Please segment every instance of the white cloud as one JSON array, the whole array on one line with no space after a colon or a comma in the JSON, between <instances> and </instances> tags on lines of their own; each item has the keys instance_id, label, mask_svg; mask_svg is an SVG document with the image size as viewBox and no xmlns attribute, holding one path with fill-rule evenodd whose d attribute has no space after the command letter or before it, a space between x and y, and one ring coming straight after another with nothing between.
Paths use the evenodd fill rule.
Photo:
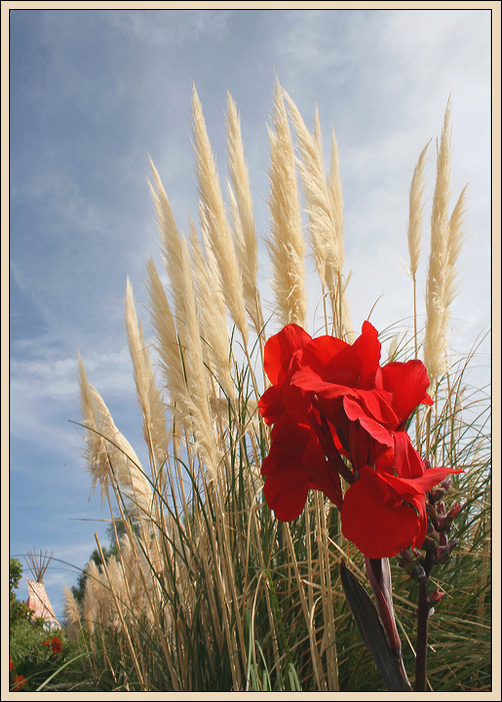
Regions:
<instances>
[{"instance_id":1,"label":"white cloud","mask_svg":"<svg viewBox=\"0 0 502 702\"><path fill-rule=\"evenodd\" d=\"M36 447L40 452L53 452L56 448L61 459L74 460L83 454L82 431L70 422L81 422L77 373L77 356L65 355L63 350L57 346L47 345L47 340L36 339L30 342L15 343L11 360L10 387L10 432L12 445L20 441L26 446ZM129 353L125 344L120 350L101 353L89 353L83 360L89 380L99 391L112 411L129 407L133 415L137 405ZM30 463L19 463L15 469L28 474L31 469ZM19 347L23 348L21 356Z\"/></svg>"}]
</instances>

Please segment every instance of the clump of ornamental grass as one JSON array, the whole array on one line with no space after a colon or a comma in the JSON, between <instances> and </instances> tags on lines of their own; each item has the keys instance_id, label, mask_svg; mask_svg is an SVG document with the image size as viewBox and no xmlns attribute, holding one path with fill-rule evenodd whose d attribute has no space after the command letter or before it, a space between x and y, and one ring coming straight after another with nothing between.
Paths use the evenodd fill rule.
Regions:
<instances>
[{"instance_id":1,"label":"clump of ornamental grass","mask_svg":"<svg viewBox=\"0 0 502 702\"><path fill-rule=\"evenodd\" d=\"M82 359L78 363L89 472L113 518L124 523L125 535L116 538L117 555L88 567L84 600L80 607L67 591L68 627L85 649L89 672L99 678L99 689L138 691L351 691L384 689L345 601L340 576L342 560L367 588L363 556L341 533L339 513L320 491L311 491L299 519L279 523L264 499L261 467L270 447L270 433L257 408L267 380L263 371L263 349L272 323L308 325L305 257L310 246L321 285L324 330L348 341L354 339L344 261L343 203L338 148L333 133L330 170L325 172L319 116L310 134L296 105L276 82L269 138L270 227L264 239L270 258L273 310L264 311L258 286L258 242L238 110L230 95L227 104L228 183L226 205L198 94L192 89L193 132L198 190L197 219L190 217L187 234L178 230L168 198L153 162L150 189L157 221L163 270L148 260L146 283L153 339L145 338L130 282L126 281L125 320L149 463L145 467L114 423L103 399L87 379ZM433 204L425 328L419 330L416 309L416 277L421 249L425 147L419 158L411 184L408 238L414 302L411 329L405 323L381 332L392 361L424 356L434 388L434 406L418 409L409 429L420 452L438 465L453 465L466 471L453 479L448 498L462 503L450 536L459 542L451 559L431 575L445 593L429 623L430 690L490 690L490 395L468 386L469 359L455 361L448 357L448 318L455 287L465 194L449 214L449 104L438 153L437 180ZM395 609L406 667L414 670L417 584L395 561L391 562ZM309 235L302 229L301 186Z\"/></svg>"}]
</instances>

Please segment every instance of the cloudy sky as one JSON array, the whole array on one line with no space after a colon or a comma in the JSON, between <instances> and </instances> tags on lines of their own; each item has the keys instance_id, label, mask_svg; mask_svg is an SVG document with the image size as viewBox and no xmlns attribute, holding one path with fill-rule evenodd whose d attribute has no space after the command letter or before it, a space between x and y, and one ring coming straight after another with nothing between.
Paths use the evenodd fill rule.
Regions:
<instances>
[{"instance_id":1,"label":"cloudy sky","mask_svg":"<svg viewBox=\"0 0 502 702\"><path fill-rule=\"evenodd\" d=\"M452 347L461 354L469 351L474 339L491 325L490 137L491 123L491 13L487 10L259 10L18 10L10 12L10 552L21 557L31 548L53 551L56 559L46 576L46 587L59 615L63 609L62 584L72 585L95 545L94 532L105 540L107 513L90 489L80 429L71 422L81 420L75 366L79 349L90 381L100 389L117 425L143 457L142 436L123 322L126 275L130 276L138 306L147 328L145 259L158 256L155 219L147 186L149 153L160 173L180 230L187 231L188 216L197 214L197 200L190 126L191 88L195 82L222 178L226 178L225 111L228 90L239 107L259 235L263 241L268 231L267 192L268 136L275 74L291 96L311 128L317 103L327 151L332 127L337 135L344 189L346 270L352 272L348 290L353 325L358 329L377 301L371 320L379 329L410 315L411 286L401 266L407 259L408 194L412 173L421 150L431 138L427 168L424 239L419 284L423 293L428 246L427 233L435 171L435 140L439 136L447 100L451 95L453 136L452 200L468 182L466 236L459 267L460 291L453 307ZM262 255L260 279L267 298L270 267ZM314 287L310 301L312 321L317 300ZM487 373L489 343L480 362Z\"/></svg>"}]
</instances>

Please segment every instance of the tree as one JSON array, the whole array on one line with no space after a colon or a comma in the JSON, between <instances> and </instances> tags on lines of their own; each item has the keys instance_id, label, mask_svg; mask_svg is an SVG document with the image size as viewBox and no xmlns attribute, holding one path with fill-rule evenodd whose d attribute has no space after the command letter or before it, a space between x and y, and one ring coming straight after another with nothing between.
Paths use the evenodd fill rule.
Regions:
<instances>
[{"instance_id":1,"label":"tree","mask_svg":"<svg viewBox=\"0 0 502 702\"><path fill-rule=\"evenodd\" d=\"M15 590L18 588L20 580L22 576L23 567L20 561L15 558L10 558L9 579L9 622L11 627L21 620L31 619L31 614L25 602L21 601L16 598Z\"/></svg>"}]
</instances>

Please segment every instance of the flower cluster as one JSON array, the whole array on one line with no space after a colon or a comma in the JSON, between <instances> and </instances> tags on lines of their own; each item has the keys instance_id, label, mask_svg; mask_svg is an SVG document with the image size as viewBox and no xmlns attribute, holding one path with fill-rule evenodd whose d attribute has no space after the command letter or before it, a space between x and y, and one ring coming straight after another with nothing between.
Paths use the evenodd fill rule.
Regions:
<instances>
[{"instance_id":1,"label":"flower cluster","mask_svg":"<svg viewBox=\"0 0 502 702\"><path fill-rule=\"evenodd\" d=\"M58 637L54 636L51 640L47 640L42 642L42 645L45 646L49 647L54 654L58 654L61 652L62 648L62 643Z\"/></svg>"},{"instance_id":2,"label":"flower cluster","mask_svg":"<svg viewBox=\"0 0 502 702\"><path fill-rule=\"evenodd\" d=\"M39 650L35 649L28 652L19 660L14 664L10 657L10 687L11 691L22 691L27 692L35 690L41 685L52 678L62 662L61 655L64 661L63 642L56 634L52 637L40 642L36 644L46 648Z\"/></svg>"},{"instance_id":3,"label":"flower cluster","mask_svg":"<svg viewBox=\"0 0 502 702\"><path fill-rule=\"evenodd\" d=\"M424 365L418 360L380 364L381 347L376 329L366 320L359 336L352 345L329 335L313 338L299 326L291 324L269 339L265 345L264 366L271 385L260 398L259 409L266 423L272 425L270 450L262 465L262 473L265 477L264 496L280 521L293 521L303 510L309 489L321 490L340 510L343 534L369 558L392 557L405 548L421 547L427 532L427 514L426 493L449 474L460 471L448 467L428 468L414 447L406 430L408 420L419 404L433 404L427 392L429 381ZM341 477L350 485L343 495Z\"/></svg>"},{"instance_id":4,"label":"flower cluster","mask_svg":"<svg viewBox=\"0 0 502 702\"><path fill-rule=\"evenodd\" d=\"M27 682L23 674L15 674L15 666L13 663L12 658L10 658L9 670L10 676L10 691L20 691L23 689Z\"/></svg>"}]
</instances>

